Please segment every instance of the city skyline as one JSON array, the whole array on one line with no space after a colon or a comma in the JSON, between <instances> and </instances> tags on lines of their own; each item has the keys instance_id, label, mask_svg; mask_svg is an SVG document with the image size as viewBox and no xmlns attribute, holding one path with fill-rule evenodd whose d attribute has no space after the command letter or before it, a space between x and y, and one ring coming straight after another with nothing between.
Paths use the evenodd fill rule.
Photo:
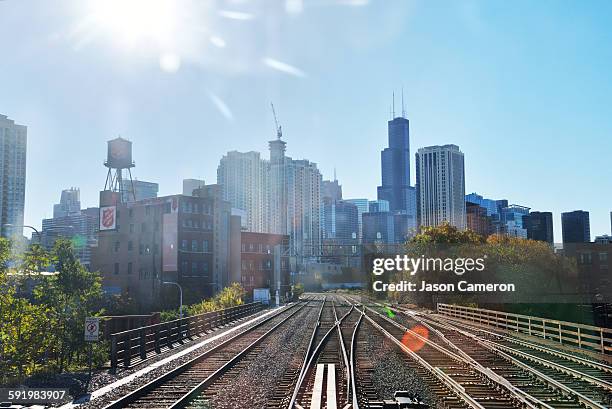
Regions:
<instances>
[{"instance_id":1,"label":"city skyline","mask_svg":"<svg viewBox=\"0 0 612 409\"><path fill-rule=\"evenodd\" d=\"M70 186L80 186L84 207L95 205L104 183L104 143L120 134L134 142L135 178L160 183L160 195L179 193L182 178L200 178L213 183L219 157L231 150L266 152L266 143L274 136L274 123L268 101L274 100L291 156L307 158L317 164L325 179L330 179L335 166L346 198L376 198L376 187L380 182L379 150L384 149L391 93L404 85L407 115L411 122L412 152L427 145L456 143L466 155L466 193L473 191L543 211L553 211L556 243L561 241L561 213L579 209L590 211L592 236L610 233L609 215L612 192L595 176L597 167L581 166L581 150L589 150L589 164L609 164L612 125L605 108L611 104L609 29L605 28L606 3L575 8L570 5L552 9L533 4L528 15L487 3L469 3L442 8L435 4L396 2L386 9L373 8L364 1L362 6L308 7L297 13L255 2L248 11L255 17L248 21L220 17L219 10L213 10L215 31L224 32L227 53L249 33L255 38L244 46L243 70L223 72L230 65L226 53L203 65L184 54L180 67L169 73L168 61L144 47L141 53L129 53L100 34L85 41L67 28L76 26L84 10L70 2L47 20L50 10L42 1L1 2L0 14L7 17L0 34L7 38L25 16L38 28L5 47L10 55L0 77L0 87L10 98L0 106L0 113L28 127L28 150L25 223L40 227L41 219L50 217L59 192ZM305 29L317 18L322 19L318 33ZM273 35L265 37L262 26L272 25ZM519 20L524 34L511 28ZM353 27L336 33L337 24ZM292 51L294 42L301 45L299 54ZM377 21L388 22L379 33ZM215 56L217 45L206 55ZM579 58L587 48L589 58Z\"/></svg>"}]
</instances>

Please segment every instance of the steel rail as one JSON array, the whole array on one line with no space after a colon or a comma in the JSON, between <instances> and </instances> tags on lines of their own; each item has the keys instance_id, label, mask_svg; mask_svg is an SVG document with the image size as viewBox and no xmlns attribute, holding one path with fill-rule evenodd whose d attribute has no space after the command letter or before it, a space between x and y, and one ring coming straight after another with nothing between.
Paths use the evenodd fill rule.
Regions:
<instances>
[{"instance_id":1,"label":"steel rail","mask_svg":"<svg viewBox=\"0 0 612 409\"><path fill-rule=\"evenodd\" d=\"M447 327L460 333L472 339L482 346L494 352L498 353L506 359L525 370L533 374L548 384L563 392L569 396L575 396L579 402L585 405L586 407L596 409L607 409L607 407L602 405L577 391L555 380L532 367L520 361L508 353L498 349L498 347L496 343L483 339L475 335L461 329L450 324L443 324L437 323L437 325L442 326L446 325ZM513 348L507 347L509 349Z\"/></svg>"},{"instance_id":2,"label":"steel rail","mask_svg":"<svg viewBox=\"0 0 612 409\"><path fill-rule=\"evenodd\" d=\"M239 338L244 336L268 322L286 312L300 305L305 306L309 300L293 304L286 308L282 308L277 312L265 318L265 319L241 332L234 335L228 339L181 365L167 372L133 391L124 395L117 400L104 407L104 409L118 409L123 408L127 405L137 400L167 381L174 378L214 353L227 346Z\"/></svg>"},{"instance_id":3,"label":"steel rail","mask_svg":"<svg viewBox=\"0 0 612 409\"><path fill-rule=\"evenodd\" d=\"M226 371L230 369L257 345L261 343L268 336L275 331L282 325L288 322L288 320L304 308L307 304L304 304L288 316L282 321L275 325L241 351L213 373L178 400L167 409L177 409L185 407L188 404L213 382L223 375Z\"/></svg>"},{"instance_id":4,"label":"steel rail","mask_svg":"<svg viewBox=\"0 0 612 409\"><path fill-rule=\"evenodd\" d=\"M467 328L502 338L510 342L543 352L577 363L606 372L612 373L612 366L574 355L561 351L555 350L551 348L520 339L514 338L510 336L487 330L473 325L467 324L464 321L444 316L438 316L435 320L450 322L463 325ZM612 390L612 383L608 383L609 388ZM405 310L399 310L405 313L409 312ZM419 314L417 313L413 313L410 315Z\"/></svg>"},{"instance_id":5,"label":"steel rail","mask_svg":"<svg viewBox=\"0 0 612 409\"><path fill-rule=\"evenodd\" d=\"M452 392L462 400L469 406L474 409L486 409L477 402L474 398L467 394L464 387L463 387L438 368L434 367L421 357L406 346L394 336L387 331L364 312L364 317L377 329L406 353L437 378Z\"/></svg>"},{"instance_id":6,"label":"steel rail","mask_svg":"<svg viewBox=\"0 0 612 409\"><path fill-rule=\"evenodd\" d=\"M352 309L339 319L335 323L325 334L316 347L312 353L304 370L297 382L290 402L288 408L292 409L297 406L302 407L297 404L297 400L302 384L305 380L308 369L312 364L317 354L323 347L323 346L332 333L350 313ZM333 303L332 306L333 309Z\"/></svg>"},{"instance_id":7,"label":"steel rail","mask_svg":"<svg viewBox=\"0 0 612 409\"><path fill-rule=\"evenodd\" d=\"M346 350L342 333L341 329L341 325L338 324L336 327L338 332L339 340L343 356L343 359L347 376L346 383L346 400L347 398L346 404L348 404L350 398L352 373L350 368L350 364ZM335 305L336 304L332 303L333 310L335 318L337 323L339 322ZM350 315L355 306L351 305L350 309L345 316Z\"/></svg>"},{"instance_id":8,"label":"steel rail","mask_svg":"<svg viewBox=\"0 0 612 409\"><path fill-rule=\"evenodd\" d=\"M356 348L356 340L358 331L364 315L363 311L360 311L360 316L357 322L354 327L353 332L351 339L350 361L351 369L351 381L353 394L352 395L352 409L359 409L357 394L356 383L356 366L355 362Z\"/></svg>"},{"instance_id":9,"label":"steel rail","mask_svg":"<svg viewBox=\"0 0 612 409\"><path fill-rule=\"evenodd\" d=\"M381 318L390 324L405 332L409 333L417 339L432 347L440 352L461 363L467 364L490 380L507 390L512 396L523 404L532 409L538 409L538 407L545 407L545 403L512 385L508 380L492 371L492 370L483 366L470 357L467 359L461 354L456 354L441 346L427 338L404 326L388 318L371 308L366 306L367 309Z\"/></svg>"}]
</instances>

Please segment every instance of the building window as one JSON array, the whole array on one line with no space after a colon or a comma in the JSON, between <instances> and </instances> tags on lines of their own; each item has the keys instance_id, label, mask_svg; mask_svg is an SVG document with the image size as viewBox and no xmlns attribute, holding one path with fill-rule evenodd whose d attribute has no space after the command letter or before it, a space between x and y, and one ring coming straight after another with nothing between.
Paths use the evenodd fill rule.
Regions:
<instances>
[{"instance_id":1,"label":"building window","mask_svg":"<svg viewBox=\"0 0 612 409\"><path fill-rule=\"evenodd\" d=\"M191 251L196 252L198 251L198 241L196 240L192 240L191 247Z\"/></svg>"},{"instance_id":2,"label":"building window","mask_svg":"<svg viewBox=\"0 0 612 409\"><path fill-rule=\"evenodd\" d=\"M198 264L197 262L192 262L192 274L195 275L197 274Z\"/></svg>"},{"instance_id":3,"label":"building window","mask_svg":"<svg viewBox=\"0 0 612 409\"><path fill-rule=\"evenodd\" d=\"M151 207L152 206L148 205L146 206L145 207L145 215L148 216L150 215Z\"/></svg>"},{"instance_id":4,"label":"building window","mask_svg":"<svg viewBox=\"0 0 612 409\"><path fill-rule=\"evenodd\" d=\"M204 252L208 252L209 250L209 241L207 240L203 240L202 245L202 251Z\"/></svg>"},{"instance_id":5,"label":"building window","mask_svg":"<svg viewBox=\"0 0 612 409\"><path fill-rule=\"evenodd\" d=\"M129 227L129 233L134 233L134 224L130 224Z\"/></svg>"},{"instance_id":6,"label":"building window","mask_svg":"<svg viewBox=\"0 0 612 409\"><path fill-rule=\"evenodd\" d=\"M133 243L132 241L128 241L128 243L127 247L128 251L132 251L133 249Z\"/></svg>"},{"instance_id":7,"label":"building window","mask_svg":"<svg viewBox=\"0 0 612 409\"><path fill-rule=\"evenodd\" d=\"M188 243L186 239L183 239L181 243L181 249L183 250L187 250Z\"/></svg>"},{"instance_id":8,"label":"building window","mask_svg":"<svg viewBox=\"0 0 612 409\"><path fill-rule=\"evenodd\" d=\"M114 274L117 275L119 274L119 263L114 263Z\"/></svg>"},{"instance_id":9,"label":"building window","mask_svg":"<svg viewBox=\"0 0 612 409\"><path fill-rule=\"evenodd\" d=\"M114 245L114 251L117 252L119 251L120 247L120 242L118 241L116 241Z\"/></svg>"},{"instance_id":10,"label":"building window","mask_svg":"<svg viewBox=\"0 0 612 409\"><path fill-rule=\"evenodd\" d=\"M182 261L182 269L181 267L182 273L187 273L188 268L189 264L187 261Z\"/></svg>"},{"instance_id":11,"label":"building window","mask_svg":"<svg viewBox=\"0 0 612 409\"><path fill-rule=\"evenodd\" d=\"M202 271L205 273L207 273L209 269L209 266L207 261L204 261L202 264Z\"/></svg>"},{"instance_id":12,"label":"building window","mask_svg":"<svg viewBox=\"0 0 612 409\"><path fill-rule=\"evenodd\" d=\"M133 210L131 207L128 212L129 216L129 217L133 217Z\"/></svg>"},{"instance_id":13,"label":"building window","mask_svg":"<svg viewBox=\"0 0 612 409\"><path fill-rule=\"evenodd\" d=\"M146 232L147 230L146 223L143 222L141 226L141 232Z\"/></svg>"},{"instance_id":14,"label":"building window","mask_svg":"<svg viewBox=\"0 0 612 409\"><path fill-rule=\"evenodd\" d=\"M143 244L139 244L139 253L141 256L144 252L144 246Z\"/></svg>"},{"instance_id":15,"label":"building window","mask_svg":"<svg viewBox=\"0 0 612 409\"><path fill-rule=\"evenodd\" d=\"M130 275L132 274L132 269L133 267L132 262L128 262L127 270L127 274Z\"/></svg>"},{"instance_id":16,"label":"building window","mask_svg":"<svg viewBox=\"0 0 612 409\"><path fill-rule=\"evenodd\" d=\"M604 252L600 252L602 253L599 253L599 260L602 262L604 262L608 260L608 253Z\"/></svg>"}]
</instances>

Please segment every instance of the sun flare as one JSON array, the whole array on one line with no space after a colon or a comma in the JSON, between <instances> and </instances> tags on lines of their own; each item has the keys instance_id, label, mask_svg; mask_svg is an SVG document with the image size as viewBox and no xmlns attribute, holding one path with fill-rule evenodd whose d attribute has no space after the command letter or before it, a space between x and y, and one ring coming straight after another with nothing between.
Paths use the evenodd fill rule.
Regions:
<instances>
[{"instance_id":1,"label":"sun flare","mask_svg":"<svg viewBox=\"0 0 612 409\"><path fill-rule=\"evenodd\" d=\"M91 3L91 17L98 31L111 37L113 41L127 47L146 46L163 46L171 44L174 40L177 27L177 3L172 0L97 0Z\"/></svg>"}]
</instances>

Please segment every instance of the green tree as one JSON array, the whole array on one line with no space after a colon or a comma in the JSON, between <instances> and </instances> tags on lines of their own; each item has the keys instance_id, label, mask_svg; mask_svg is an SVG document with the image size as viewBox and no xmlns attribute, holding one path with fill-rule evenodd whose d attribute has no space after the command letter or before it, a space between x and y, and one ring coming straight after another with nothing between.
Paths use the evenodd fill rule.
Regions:
<instances>
[{"instance_id":1,"label":"green tree","mask_svg":"<svg viewBox=\"0 0 612 409\"><path fill-rule=\"evenodd\" d=\"M22 379L44 365L46 353L50 346L49 339L43 336L51 325L45 305L35 305L16 292L24 283L23 279L24 273L18 268L9 268L8 263L10 255L10 241L0 237L0 384ZM30 273L36 271L32 269Z\"/></svg>"},{"instance_id":2,"label":"green tree","mask_svg":"<svg viewBox=\"0 0 612 409\"><path fill-rule=\"evenodd\" d=\"M83 325L86 317L101 314L100 308L102 296L101 276L97 273L88 271L75 256L71 242L64 239L58 239L54 246L51 258L54 262L57 274L46 279L35 290L36 301L47 306L54 325L51 329L51 336L54 341L55 368L61 372L73 363L85 362L86 343L83 339Z\"/></svg>"}]
</instances>

